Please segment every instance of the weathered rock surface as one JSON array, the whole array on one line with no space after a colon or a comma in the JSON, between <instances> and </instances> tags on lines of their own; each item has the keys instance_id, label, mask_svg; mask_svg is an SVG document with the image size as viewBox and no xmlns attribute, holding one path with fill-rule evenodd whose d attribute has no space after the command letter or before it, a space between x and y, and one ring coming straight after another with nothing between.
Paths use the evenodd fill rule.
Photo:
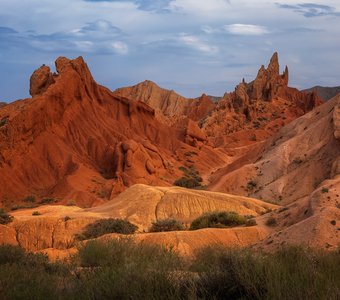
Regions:
<instances>
[{"instance_id":1,"label":"weathered rock surface","mask_svg":"<svg viewBox=\"0 0 340 300\"><path fill-rule=\"evenodd\" d=\"M140 232L148 230L153 221L174 218L188 225L195 218L206 212L219 211L224 210L237 212L243 215L249 215L258 216L278 207L277 206L254 199L219 193L191 190L175 187L153 187L140 184L131 187L122 193L118 197L103 205L88 209L84 209L74 206L42 206L37 208L13 211L14 222L4 226L0 224L0 243L18 244L28 250L37 251L52 248L62 250L73 248L75 244L74 237L88 224L100 219L109 217L126 219L138 226ZM236 245L247 245L255 242L264 237L265 230L256 229L254 234L247 234L244 228L219 232L212 230L208 230L210 235L206 238L203 236L193 243L192 249L201 245L208 244L212 241L217 242L221 240ZM190 252L190 246L183 246L193 238L197 239L199 233L182 232L184 233L170 233L168 244L173 244L175 237L178 236L178 248L185 247ZM153 235L145 236L141 234L136 236L137 240L145 240L154 243L160 243L167 238L160 233L160 239ZM31 215L33 211L39 211L40 215L36 216Z\"/></svg>"},{"instance_id":2,"label":"weathered rock surface","mask_svg":"<svg viewBox=\"0 0 340 300\"><path fill-rule=\"evenodd\" d=\"M35 70L31 76L30 81L30 95L33 96L41 94L45 92L49 86L55 82L53 76L54 75L50 72L50 68L44 65L39 68L39 69Z\"/></svg>"}]
</instances>

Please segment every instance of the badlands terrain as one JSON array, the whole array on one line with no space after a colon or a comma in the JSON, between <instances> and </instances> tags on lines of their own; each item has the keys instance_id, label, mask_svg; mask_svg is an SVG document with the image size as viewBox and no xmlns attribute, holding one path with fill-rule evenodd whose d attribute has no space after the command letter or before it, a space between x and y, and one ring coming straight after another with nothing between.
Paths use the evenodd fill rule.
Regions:
<instances>
[{"instance_id":1,"label":"badlands terrain","mask_svg":"<svg viewBox=\"0 0 340 300\"><path fill-rule=\"evenodd\" d=\"M172 91L163 89L150 81L112 91L96 83L82 57L71 60L61 56L55 61L56 72L44 65L34 71L30 79L30 98L0 105L0 207L14 217L12 222L0 225L0 244L18 245L28 250L48 253L51 258L63 257L76 251L76 237L87 225L100 219L111 218L125 219L138 226L137 233L131 237L137 241L170 246L189 256L197 249L207 245L248 246L257 249L271 250L287 244L298 244L330 250L338 250L340 235L340 94L324 103L316 91L303 92L289 86L289 67L280 72L278 54L274 53L267 67L261 66L254 80L250 82L240 81L233 92L226 93L220 98L204 95L190 100ZM173 218L188 227L193 220L206 212L227 211L254 218L254 226L149 233L152 222ZM116 239L118 234L110 234L101 238Z\"/></svg>"}]
</instances>

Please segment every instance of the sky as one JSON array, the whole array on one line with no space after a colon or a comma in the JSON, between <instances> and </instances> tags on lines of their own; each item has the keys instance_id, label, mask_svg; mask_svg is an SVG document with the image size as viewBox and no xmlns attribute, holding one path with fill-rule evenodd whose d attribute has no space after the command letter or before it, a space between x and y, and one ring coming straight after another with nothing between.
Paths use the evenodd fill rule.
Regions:
<instances>
[{"instance_id":1,"label":"sky","mask_svg":"<svg viewBox=\"0 0 340 300\"><path fill-rule=\"evenodd\" d=\"M332 86L340 85L340 0L308 1L281 0L275 1L259 0L97 0L0 0L0 101L9 101L29 97L29 78L33 71L43 64L49 65L53 71L56 58L60 56L71 58L83 56L97 82L113 90L120 87L133 85L145 80L152 80L162 87L174 90L187 97L197 97L204 93L221 97L225 92L230 91L244 78L247 82L254 79L260 66L267 65L271 56L276 50L279 54L281 72L287 64L290 72L290 85L299 89L311 87L315 85Z\"/></svg>"}]
</instances>

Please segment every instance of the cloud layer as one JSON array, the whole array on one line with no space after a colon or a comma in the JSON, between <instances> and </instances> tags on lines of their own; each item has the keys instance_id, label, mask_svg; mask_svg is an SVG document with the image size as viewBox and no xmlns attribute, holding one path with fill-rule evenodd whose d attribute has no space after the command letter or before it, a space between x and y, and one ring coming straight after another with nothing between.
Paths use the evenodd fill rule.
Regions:
<instances>
[{"instance_id":1,"label":"cloud layer","mask_svg":"<svg viewBox=\"0 0 340 300\"><path fill-rule=\"evenodd\" d=\"M150 79L167 88L174 89L186 96L197 96L204 92L215 95L220 95L231 90L244 77L248 80L253 79L260 65L266 64L274 51L279 51L281 64L290 66L291 85L301 88L318 84L331 86L340 84L338 73L340 62L338 51L340 44L339 36L340 20L340 3L336 0L307 2L288 0L280 2L241 0L101 0L34 0L30 1L12 0L1 0L0 5L0 101L28 97L28 79L33 70L44 63L52 66L55 59L61 55L73 58L82 55L88 63L98 82L112 89Z\"/></svg>"}]
</instances>

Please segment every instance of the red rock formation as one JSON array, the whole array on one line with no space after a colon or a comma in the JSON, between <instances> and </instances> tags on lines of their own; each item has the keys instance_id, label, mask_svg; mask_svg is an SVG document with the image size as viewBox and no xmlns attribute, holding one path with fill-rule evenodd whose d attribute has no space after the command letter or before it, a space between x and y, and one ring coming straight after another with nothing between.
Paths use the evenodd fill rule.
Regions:
<instances>
[{"instance_id":1,"label":"red rock formation","mask_svg":"<svg viewBox=\"0 0 340 300\"><path fill-rule=\"evenodd\" d=\"M35 70L30 79L30 95L33 96L41 94L46 91L49 86L54 83L54 80L53 75L50 71L50 67L44 65L39 68L39 69Z\"/></svg>"},{"instance_id":2,"label":"red rock formation","mask_svg":"<svg viewBox=\"0 0 340 300\"><path fill-rule=\"evenodd\" d=\"M244 80L236 87L234 92L225 94L209 117L203 123L203 128L209 137L211 137L215 145L221 146L225 144L227 140L227 136L243 130L263 131L267 134L259 134L266 138L275 132L284 125L314 108L322 103L321 99L314 93L307 94L300 92L296 89L288 87L288 66L281 76L279 72L278 54L274 52L267 69L263 66L259 69L256 79L248 84Z\"/></svg>"},{"instance_id":3,"label":"red rock formation","mask_svg":"<svg viewBox=\"0 0 340 300\"><path fill-rule=\"evenodd\" d=\"M0 112L0 120L6 117L6 124L0 128L0 198L2 203L8 207L21 202L26 196L34 195L37 201L44 197L52 197L62 203L76 201L83 206L89 206L103 202L134 183L141 183L155 185L170 185L182 174L177 168L184 164L184 153L193 148L183 143L184 137L177 139L182 135L181 130L161 123L155 117L155 110L143 102L126 98L110 91L95 82L86 64L81 57L73 60L62 57L56 60L56 74L52 75L48 67L43 66L31 76L31 90L33 98L15 102L2 108ZM201 161L198 169L208 169L224 162L223 155L213 155L213 148L202 149ZM196 139L203 140L200 128L194 123L188 127L188 136L192 136ZM214 156L213 162L208 160L209 156Z\"/></svg>"}]
</instances>

